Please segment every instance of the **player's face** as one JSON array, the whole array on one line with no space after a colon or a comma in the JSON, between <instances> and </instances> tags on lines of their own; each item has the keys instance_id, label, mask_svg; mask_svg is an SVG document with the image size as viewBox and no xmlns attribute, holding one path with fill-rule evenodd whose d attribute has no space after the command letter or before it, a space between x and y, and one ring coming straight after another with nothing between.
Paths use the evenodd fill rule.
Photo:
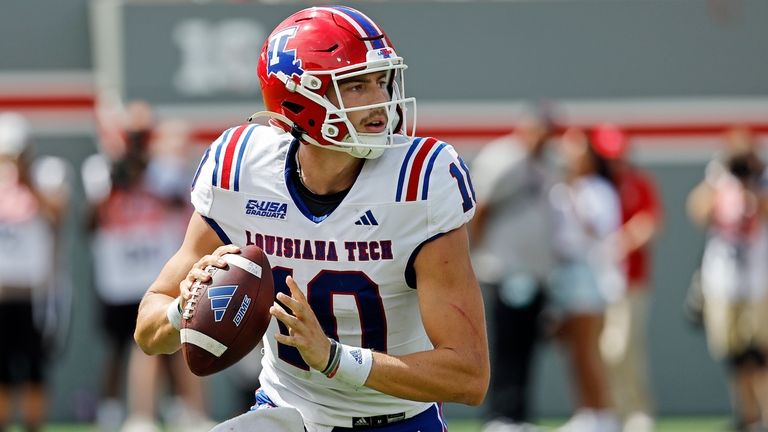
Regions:
<instances>
[{"instance_id":1,"label":"player's face","mask_svg":"<svg viewBox=\"0 0 768 432\"><path fill-rule=\"evenodd\" d=\"M349 108L381 103L389 101L390 97L387 88L388 81L386 72L376 72L362 75L339 81L340 96L345 108ZM387 124L387 113L384 107L367 110L353 111L347 113L348 118L358 132L367 133L379 133L385 131ZM332 88L327 95L329 101L339 107L339 98Z\"/></svg>"}]
</instances>

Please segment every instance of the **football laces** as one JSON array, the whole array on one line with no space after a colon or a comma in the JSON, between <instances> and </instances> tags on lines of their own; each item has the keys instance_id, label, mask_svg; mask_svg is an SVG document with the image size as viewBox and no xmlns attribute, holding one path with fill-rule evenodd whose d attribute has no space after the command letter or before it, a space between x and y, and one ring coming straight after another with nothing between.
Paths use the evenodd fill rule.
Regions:
<instances>
[{"instance_id":1,"label":"football laces","mask_svg":"<svg viewBox=\"0 0 768 432\"><path fill-rule=\"evenodd\" d=\"M191 295L190 299L186 302L183 313L182 315L184 319L188 320L192 318L194 314L196 305L198 303L202 288L204 284L198 280L191 286ZM219 269L213 266L208 266L205 270L213 277L214 273Z\"/></svg>"}]
</instances>

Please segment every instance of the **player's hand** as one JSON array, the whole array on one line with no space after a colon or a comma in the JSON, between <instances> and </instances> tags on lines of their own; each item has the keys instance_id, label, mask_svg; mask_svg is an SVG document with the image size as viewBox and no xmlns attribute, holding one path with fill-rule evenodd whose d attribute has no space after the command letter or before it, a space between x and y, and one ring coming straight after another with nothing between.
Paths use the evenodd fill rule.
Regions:
<instances>
[{"instance_id":1,"label":"player's hand","mask_svg":"<svg viewBox=\"0 0 768 432\"><path fill-rule=\"evenodd\" d=\"M223 255L230 253L240 253L240 247L231 244L218 247L213 253L204 256L194 264L188 273L185 279L180 282L181 307L183 309L187 301L191 298L193 288L196 283L208 283L211 279L211 274L206 270L209 266L221 268L225 268L228 264L222 258Z\"/></svg>"},{"instance_id":2,"label":"player's hand","mask_svg":"<svg viewBox=\"0 0 768 432\"><path fill-rule=\"evenodd\" d=\"M316 370L322 370L326 367L330 352L330 342L319 323L306 298L292 277L288 275L286 282L291 292L291 296L281 293L277 293L277 299L294 313L290 315L280 304L276 303L270 308L270 313L288 327L288 336L280 333L275 334L275 338L278 342L298 349L305 363Z\"/></svg>"}]
</instances>

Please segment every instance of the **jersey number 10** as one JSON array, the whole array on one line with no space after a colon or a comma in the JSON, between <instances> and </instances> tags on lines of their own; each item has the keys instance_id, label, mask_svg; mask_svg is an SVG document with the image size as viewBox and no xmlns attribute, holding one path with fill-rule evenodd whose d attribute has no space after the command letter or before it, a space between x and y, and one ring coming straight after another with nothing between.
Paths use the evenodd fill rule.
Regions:
<instances>
[{"instance_id":1,"label":"jersey number 10","mask_svg":"<svg viewBox=\"0 0 768 432\"><path fill-rule=\"evenodd\" d=\"M336 318L333 309L333 295L349 295L354 296L358 311L361 327L361 344L363 348L367 348L380 352L387 352L387 326L386 317L378 285L369 279L365 273L358 271L338 271L322 270L307 285L307 299L315 314L325 334L338 341L339 337ZM278 358L294 366L304 370L310 370L309 366L304 362L298 350L294 347L278 344ZM285 267L272 268L275 290L290 296L290 290L285 281L286 277L293 274L293 270ZM288 336L288 328L282 323L278 321L280 333ZM291 309L282 305L287 311Z\"/></svg>"}]
</instances>

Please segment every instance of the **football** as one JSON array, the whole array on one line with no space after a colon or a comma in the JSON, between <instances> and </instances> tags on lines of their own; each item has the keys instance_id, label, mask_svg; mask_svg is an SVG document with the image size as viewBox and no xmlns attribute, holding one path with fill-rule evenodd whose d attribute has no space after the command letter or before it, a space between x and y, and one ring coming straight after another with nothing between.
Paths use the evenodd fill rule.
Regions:
<instances>
[{"instance_id":1,"label":"football","mask_svg":"<svg viewBox=\"0 0 768 432\"><path fill-rule=\"evenodd\" d=\"M222 257L228 263L226 268L208 267L212 276L209 283L193 285L192 296L186 303L182 315L182 324L180 334L182 351L188 367L195 375L204 376L218 372L234 364L250 352L260 341L270 322L269 308L273 304L275 296L271 268L266 256L260 247L253 245L242 248L240 254L227 254Z\"/></svg>"}]
</instances>

